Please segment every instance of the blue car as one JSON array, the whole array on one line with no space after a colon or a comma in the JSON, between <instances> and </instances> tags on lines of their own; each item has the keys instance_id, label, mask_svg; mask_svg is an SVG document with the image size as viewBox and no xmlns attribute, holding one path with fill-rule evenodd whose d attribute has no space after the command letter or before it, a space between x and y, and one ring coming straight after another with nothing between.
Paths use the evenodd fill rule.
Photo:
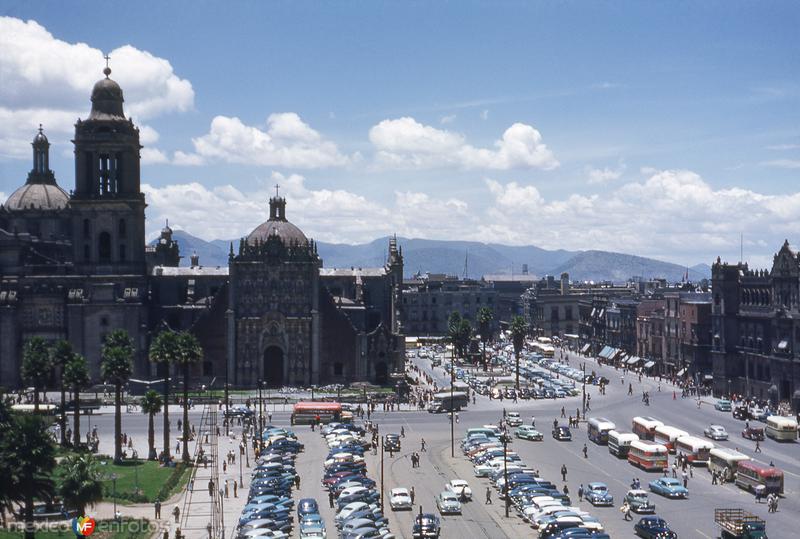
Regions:
<instances>
[{"instance_id":1,"label":"blue car","mask_svg":"<svg viewBox=\"0 0 800 539\"><path fill-rule=\"evenodd\" d=\"M311 498L304 498L300 499L297 505L297 512L298 518L302 517L307 514L319 514L319 507L318 503L315 499Z\"/></svg>"},{"instance_id":2,"label":"blue car","mask_svg":"<svg viewBox=\"0 0 800 539\"><path fill-rule=\"evenodd\" d=\"M662 477L649 483L650 490L655 493L670 498L688 498L689 493L679 480L674 478Z\"/></svg>"},{"instance_id":3,"label":"blue car","mask_svg":"<svg viewBox=\"0 0 800 539\"><path fill-rule=\"evenodd\" d=\"M609 492L606 484L601 482L592 482L588 484L583 497L590 503L595 506L613 506L614 502L613 497Z\"/></svg>"}]
</instances>

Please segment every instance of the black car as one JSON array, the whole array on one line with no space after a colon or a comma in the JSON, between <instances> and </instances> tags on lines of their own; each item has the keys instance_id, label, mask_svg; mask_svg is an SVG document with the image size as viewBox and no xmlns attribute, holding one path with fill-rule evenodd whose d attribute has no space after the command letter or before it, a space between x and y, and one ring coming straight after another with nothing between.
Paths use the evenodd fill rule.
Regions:
<instances>
[{"instance_id":1,"label":"black car","mask_svg":"<svg viewBox=\"0 0 800 539\"><path fill-rule=\"evenodd\" d=\"M254 416L255 412L247 407L239 405L241 406L236 406L226 409L223 414L225 418L239 418L237 417L245 418Z\"/></svg>"},{"instance_id":2,"label":"black car","mask_svg":"<svg viewBox=\"0 0 800 539\"><path fill-rule=\"evenodd\" d=\"M752 419L751 415L746 407L736 407L732 412L733 418L741 420L748 420Z\"/></svg>"},{"instance_id":3,"label":"black car","mask_svg":"<svg viewBox=\"0 0 800 539\"><path fill-rule=\"evenodd\" d=\"M665 520L656 516L648 516L640 519L638 523L634 525L634 531L637 536L646 539L677 539L677 534L671 530Z\"/></svg>"},{"instance_id":4,"label":"black car","mask_svg":"<svg viewBox=\"0 0 800 539\"><path fill-rule=\"evenodd\" d=\"M418 515L415 519L412 531L412 535L413 539L428 539L433 538L438 539L440 534L440 521L438 516L428 513Z\"/></svg>"},{"instance_id":5,"label":"black car","mask_svg":"<svg viewBox=\"0 0 800 539\"><path fill-rule=\"evenodd\" d=\"M401 449L400 434L386 434L384 437L384 450L389 451L400 451Z\"/></svg>"},{"instance_id":6,"label":"black car","mask_svg":"<svg viewBox=\"0 0 800 539\"><path fill-rule=\"evenodd\" d=\"M571 432L569 428L565 426L558 426L553 429L552 434L553 438L560 441L571 441Z\"/></svg>"}]
</instances>

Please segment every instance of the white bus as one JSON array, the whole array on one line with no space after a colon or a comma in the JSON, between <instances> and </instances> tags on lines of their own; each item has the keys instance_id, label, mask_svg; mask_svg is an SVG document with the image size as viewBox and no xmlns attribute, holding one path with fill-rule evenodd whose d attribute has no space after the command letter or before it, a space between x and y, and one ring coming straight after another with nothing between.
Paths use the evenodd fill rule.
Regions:
<instances>
[{"instance_id":1,"label":"white bus","mask_svg":"<svg viewBox=\"0 0 800 539\"><path fill-rule=\"evenodd\" d=\"M688 436L688 432L682 430L668 425L660 425L656 427L655 426L653 440L666 446L671 453L675 453L674 445L678 438Z\"/></svg>"},{"instance_id":2,"label":"white bus","mask_svg":"<svg viewBox=\"0 0 800 539\"><path fill-rule=\"evenodd\" d=\"M663 425L664 423L652 417L646 416L647 417L638 416L633 418L632 423L632 431L642 439L653 440L656 427Z\"/></svg>"},{"instance_id":3,"label":"white bus","mask_svg":"<svg viewBox=\"0 0 800 539\"><path fill-rule=\"evenodd\" d=\"M691 465L698 464L707 464L710 454L710 450L714 448L714 444L704 439L688 435L678 438L674 445L674 452L681 453L686 456L687 460Z\"/></svg>"},{"instance_id":4,"label":"white bus","mask_svg":"<svg viewBox=\"0 0 800 539\"><path fill-rule=\"evenodd\" d=\"M615 430L610 430L608 433L608 452L620 458L627 458L631 443L639 440L639 437L633 433L619 432Z\"/></svg>"},{"instance_id":5,"label":"white bus","mask_svg":"<svg viewBox=\"0 0 800 539\"><path fill-rule=\"evenodd\" d=\"M592 441L599 445L603 445L608 443L608 433L615 428L615 424L608 419L600 417L601 418L590 418L588 422L588 438Z\"/></svg>"},{"instance_id":6,"label":"white bus","mask_svg":"<svg viewBox=\"0 0 800 539\"><path fill-rule=\"evenodd\" d=\"M795 441L798 436L798 424L795 418L780 416L769 416L766 421L765 435L778 441L789 440Z\"/></svg>"},{"instance_id":7,"label":"white bus","mask_svg":"<svg viewBox=\"0 0 800 539\"><path fill-rule=\"evenodd\" d=\"M708 469L710 473L715 472L722 474L723 481L728 482L734 481L738 466L738 462L750 460L750 457L733 449L721 447L714 447L709 453Z\"/></svg>"},{"instance_id":8,"label":"white bus","mask_svg":"<svg viewBox=\"0 0 800 539\"><path fill-rule=\"evenodd\" d=\"M647 471L662 471L668 467L668 449L663 445L647 440L636 440L631 442L628 457L630 463Z\"/></svg>"}]
</instances>

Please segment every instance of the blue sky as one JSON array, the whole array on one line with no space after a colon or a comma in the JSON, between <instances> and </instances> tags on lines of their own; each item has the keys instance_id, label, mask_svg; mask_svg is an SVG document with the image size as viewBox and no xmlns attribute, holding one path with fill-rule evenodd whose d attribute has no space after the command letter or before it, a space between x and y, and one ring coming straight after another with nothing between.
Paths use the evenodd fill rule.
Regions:
<instances>
[{"instance_id":1,"label":"blue sky","mask_svg":"<svg viewBox=\"0 0 800 539\"><path fill-rule=\"evenodd\" d=\"M288 215L311 236L328 241L361 242L386 233L580 249L597 248L636 253L689 264L738 258L740 232L744 233L746 255L760 265L800 228L800 76L800 5L789 2L149 2L81 2L76 6L53 2L0 2L5 38L0 38L0 74L13 82L0 95L0 190L7 195L23 182L31 163L27 144L41 121L53 144L52 168L66 190L74 185L69 139L73 120L88 113L91 83L102 75L98 51L111 52L112 75L126 90L126 110L147 132L143 172L151 233L164 218L206 239L244 235L264 218L269 186L281 182L289 200Z\"/></svg>"}]
</instances>

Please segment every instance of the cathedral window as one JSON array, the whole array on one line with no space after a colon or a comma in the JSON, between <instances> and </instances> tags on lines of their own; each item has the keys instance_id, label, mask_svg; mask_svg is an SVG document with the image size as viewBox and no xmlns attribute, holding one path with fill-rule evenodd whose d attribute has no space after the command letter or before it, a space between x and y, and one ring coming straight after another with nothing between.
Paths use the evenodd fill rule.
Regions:
<instances>
[{"instance_id":1,"label":"cathedral window","mask_svg":"<svg viewBox=\"0 0 800 539\"><path fill-rule=\"evenodd\" d=\"M101 263L106 262L106 263L111 261L111 237L108 232L104 231L99 235L98 240L98 258Z\"/></svg>"}]
</instances>

